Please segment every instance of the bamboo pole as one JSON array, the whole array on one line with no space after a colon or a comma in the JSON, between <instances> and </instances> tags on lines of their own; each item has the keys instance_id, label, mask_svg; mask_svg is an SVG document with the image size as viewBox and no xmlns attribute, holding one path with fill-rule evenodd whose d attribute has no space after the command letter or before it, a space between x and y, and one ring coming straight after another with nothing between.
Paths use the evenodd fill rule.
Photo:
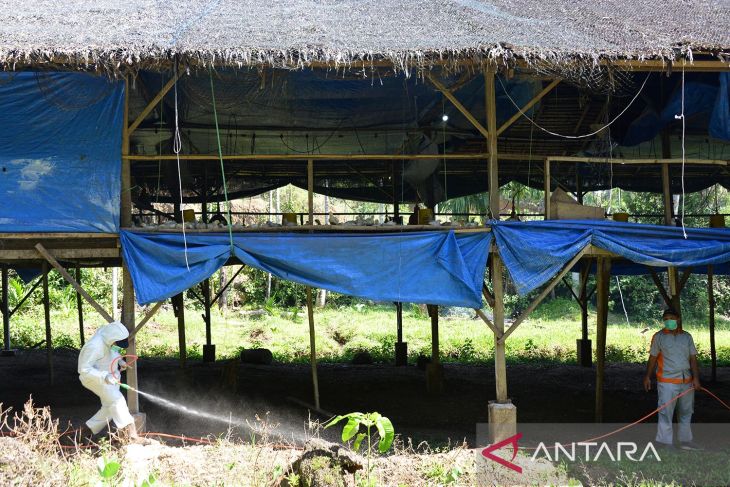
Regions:
<instances>
[{"instance_id":1,"label":"bamboo pole","mask_svg":"<svg viewBox=\"0 0 730 487\"><path fill-rule=\"evenodd\" d=\"M160 301L155 304L146 314L140 321L139 323L129 335L130 341L142 328L156 313L160 309L164 303L164 301Z\"/></svg>"},{"instance_id":2,"label":"bamboo pole","mask_svg":"<svg viewBox=\"0 0 730 487\"><path fill-rule=\"evenodd\" d=\"M85 344L84 321L83 312L83 303L81 294L76 290L76 299L78 319L80 339L80 342L82 346ZM77 264L76 269L76 280L81 287L81 270L80 265Z\"/></svg>"},{"instance_id":3,"label":"bamboo pole","mask_svg":"<svg viewBox=\"0 0 730 487\"><path fill-rule=\"evenodd\" d=\"M54 383L54 370L53 349L51 329L50 306L48 276L49 268L47 263L43 261L42 270L43 302L46 344L47 361L48 369L49 382L52 386Z\"/></svg>"},{"instance_id":4,"label":"bamboo pole","mask_svg":"<svg viewBox=\"0 0 730 487\"><path fill-rule=\"evenodd\" d=\"M488 129L483 126L471 113L455 96L448 88L435 78L427 74L426 77L452 104L485 138L489 138Z\"/></svg>"},{"instance_id":5,"label":"bamboo pole","mask_svg":"<svg viewBox=\"0 0 730 487\"><path fill-rule=\"evenodd\" d=\"M546 158L544 164L544 208L545 214L544 219L546 220L550 219L551 205L550 206L551 188L551 178L550 173L551 165L550 158Z\"/></svg>"},{"instance_id":6,"label":"bamboo pole","mask_svg":"<svg viewBox=\"0 0 730 487\"><path fill-rule=\"evenodd\" d=\"M524 114L550 92L560 83L561 79L556 79L551 82L539 93L528 102L509 119L501 125L497 131L497 136L501 135L506 130Z\"/></svg>"},{"instance_id":7,"label":"bamboo pole","mask_svg":"<svg viewBox=\"0 0 730 487\"><path fill-rule=\"evenodd\" d=\"M312 288L308 286L306 289L307 309L309 327L310 343L310 360L313 384L314 404L316 409L320 410L320 400L318 380L317 362L315 333L314 316L312 293Z\"/></svg>"},{"instance_id":8,"label":"bamboo pole","mask_svg":"<svg viewBox=\"0 0 730 487\"><path fill-rule=\"evenodd\" d=\"M596 345L596 379L595 402L595 422L603 422L604 400L603 390L604 386L605 359L607 332L608 306L610 273L611 259L606 257L597 257L597 322Z\"/></svg>"},{"instance_id":9,"label":"bamboo pole","mask_svg":"<svg viewBox=\"0 0 730 487\"><path fill-rule=\"evenodd\" d=\"M715 300L713 280L714 276L714 269L712 265L708 265L707 269L709 316L710 353L711 355L711 381L714 383L717 379L717 358L715 336L715 308L716 304Z\"/></svg>"},{"instance_id":10,"label":"bamboo pole","mask_svg":"<svg viewBox=\"0 0 730 487\"><path fill-rule=\"evenodd\" d=\"M496 399L498 403L505 403L509 401L508 396L506 369L506 346L503 340L505 327L504 316L503 268L501 258L498 253L495 252L492 257L493 268L492 273L492 282L495 299L495 305L493 309L493 324L496 331L494 335L495 349L495 369L496 391Z\"/></svg>"},{"instance_id":11,"label":"bamboo pole","mask_svg":"<svg viewBox=\"0 0 730 487\"><path fill-rule=\"evenodd\" d=\"M135 131L153 109L159 104L162 99L169 91L172 88L184 71L174 74L173 76L162 88L160 92L149 102L127 130L128 134L130 134Z\"/></svg>"},{"instance_id":12,"label":"bamboo pole","mask_svg":"<svg viewBox=\"0 0 730 487\"><path fill-rule=\"evenodd\" d=\"M497 148L496 106L495 77L497 72L492 68L488 68L484 70L485 85L485 99L487 115L487 125L488 131L485 135L489 154L488 161L489 183L489 203L491 217L498 220L500 217L500 205Z\"/></svg>"},{"instance_id":13,"label":"bamboo pole","mask_svg":"<svg viewBox=\"0 0 730 487\"><path fill-rule=\"evenodd\" d=\"M179 359L181 368L185 368L187 359L185 327L184 295L181 293L173 297L177 320L178 327L179 349Z\"/></svg>"}]
</instances>

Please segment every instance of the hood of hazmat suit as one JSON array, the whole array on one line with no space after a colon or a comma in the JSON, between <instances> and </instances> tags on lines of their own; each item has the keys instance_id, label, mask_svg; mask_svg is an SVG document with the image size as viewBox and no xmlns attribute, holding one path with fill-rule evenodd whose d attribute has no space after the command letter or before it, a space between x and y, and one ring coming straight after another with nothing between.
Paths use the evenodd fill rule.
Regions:
<instances>
[{"instance_id":1,"label":"hood of hazmat suit","mask_svg":"<svg viewBox=\"0 0 730 487\"><path fill-rule=\"evenodd\" d=\"M117 341L126 339L130 335L127 329L121 322L112 322L99 328L93 336L86 343L82 348L79 355L78 366L78 372L81 380L85 386L87 381L96 382L100 385L102 385L107 374L114 371L110 370L113 360L120 356L119 354L111 349L112 345Z\"/></svg>"}]
</instances>

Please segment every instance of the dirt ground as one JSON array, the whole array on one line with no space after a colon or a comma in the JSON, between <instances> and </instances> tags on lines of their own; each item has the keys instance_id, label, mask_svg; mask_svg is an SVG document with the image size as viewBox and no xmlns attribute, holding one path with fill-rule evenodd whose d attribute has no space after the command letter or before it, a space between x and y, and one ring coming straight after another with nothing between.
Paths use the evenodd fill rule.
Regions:
<instances>
[{"instance_id":1,"label":"dirt ground","mask_svg":"<svg viewBox=\"0 0 730 487\"><path fill-rule=\"evenodd\" d=\"M418 443L427 440L432 446L463 441L474 444L476 424L487 420L487 402L494 397L494 369L490 366L445 365L445 393L435 397L426 393L424 372L413 366L398 368L387 364L362 366L321 364L319 368L321 408L334 413L377 411L391 418L397 433ZM224 363L204 364L191 360L183 371L176 360L141 359L138 365L140 389L226 418L235 418L256 423L255 416L280 426L275 430L287 438L300 438L308 419L308 411L288 398L312 402L311 369L307 366L274 364L269 366L239 365L226 368ZM51 406L52 412L63 424L69 421L78 427L99 408L98 399L80 385L76 371L77 351L57 350L54 356L55 384L49 385L45 351L21 351L14 357L0 357L0 401L4 407L20 408L30 395L38 406ZM509 395L517 406L519 422L592 422L593 413L595 370L570 365L508 365ZM634 421L656 407L656 394L644 392L640 384L645 367L633 364L610 364L606 370L605 421L619 423ZM219 435L229 430L226 423L180 413L142 398L141 407L148 416L148 430L193 436ZM730 414L704 393L696 395L695 422L730 422ZM704 384L726 401L730 398L730 368L719 368L717 384ZM244 428L233 432L245 437L248 433ZM703 376L709 377L709 370L703 370Z\"/></svg>"}]
</instances>

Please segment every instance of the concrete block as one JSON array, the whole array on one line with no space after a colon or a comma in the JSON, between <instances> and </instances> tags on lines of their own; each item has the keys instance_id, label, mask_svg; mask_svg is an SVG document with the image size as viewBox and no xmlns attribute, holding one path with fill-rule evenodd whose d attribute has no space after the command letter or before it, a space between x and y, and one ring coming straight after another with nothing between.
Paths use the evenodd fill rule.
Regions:
<instances>
[{"instance_id":1,"label":"concrete block","mask_svg":"<svg viewBox=\"0 0 730 487\"><path fill-rule=\"evenodd\" d=\"M592 367L592 343L590 339L582 340L584 339L576 339L577 349L577 360L578 364L584 367Z\"/></svg>"},{"instance_id":2,"label":"concrete block","mask_svg":"<svg viewBox=\"0 0 730 487\"><path fill-rule=\"evenodd\" d=\"M205 344L203 346L203 361L207 363L214 362L215 360L216 350L216 346L213 344L209 345Z\"/></svg>"},{"instance_id":3,"label":"concrete block","mask_svg":"<svg viewBox=\"0 0 730 487\"><path fill-rule=\"evenodd\" d=\"M408 351L406 342L395 342L395 366L407 366Z\"/></svg>"},{"instance_id":4,"label":"concrete block","mask_svg":"<svg viewBox=\"0 0 730 487\"><path fill-rule=\"evenodd\" d=\"M146 413L138 412L136 413L132 413L132 417L133 417L136 429L138 433L142 433L146 431Z\"/></svg>"},{"instance_id":5,"label":"concrete block","mask_svg":"<svg viewBox=\"0 0 730 487\"><path fill-rule=\"evenodd\" d=\"M496 401L490 401L488 405L489 440L490 444L496 443L512 436L517 433L516 429L517 425L516 419L517 415L517 408L509 399L504 403L499 403Z\"/></svg>"}]
</instances>

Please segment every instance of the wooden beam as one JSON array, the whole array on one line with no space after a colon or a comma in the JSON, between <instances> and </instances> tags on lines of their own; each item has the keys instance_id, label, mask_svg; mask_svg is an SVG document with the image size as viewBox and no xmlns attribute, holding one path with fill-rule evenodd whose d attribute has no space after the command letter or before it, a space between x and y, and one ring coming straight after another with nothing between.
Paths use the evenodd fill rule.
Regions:
<instances>
[{"instance_id":1,"label":"wooden beam","mask_svg":"<svg viewBox=\"0 0 730 487\"><path fill-rule=\"evenodd\" d=\"M554 80L519 110L509 119L501 125L497 131L497 136L501 135L506 130L524 114L560 83L560 79Z\"/></svg>"},{"instance_id":2,"label":"wooden beam","mask_svg":"<svg viewBox=\"0 0 730 487\"><path fill-rule=\"evenodd\" d=\"M489 290L486 284L487 283L483 283L482 288L482 293L488 305L492 308L494 308L495 299L494 296Z\"/></svg>"},{"instance_id":3,"label":"wooden beam","mask_svg":"<svg viewBox=\"0 0 730 487\"><path fill-rule=\"evenodd\" d=\"M542 301L557 285L562 279L584 255L587 247L584 247L572 258L541 292L519 316L499 340L504 343L506 340L516 329Z\"/></svg>"},{"instance_id":4,"label":"wooden beam","mask_svg":"<svg viewBox=\"0 0 730 487\"><path fill-rule=\"evenodd\" d=\"M43 299L44 319L45 328L47 361L49 381L52 386L54 383L54 370L53 349L51 329L50 304L49 292L48 275L49 269L48 264L44 262L42 266Z\"/></svg>"},{"instance_id":5,"label":"wooden beam","mask_svg":"<svg viewBox=\"0 0 730 487\"><path fill-rule=\"evenodd\" d=\"M655 270L651 267L647 266L651 276L665 303L669 307L673 306L672 299L669 295L664 287L662 282Z\"/></svg>"},{"instance_id":6,"label":"wooden beam","mask_svg":"<svg viewBox=\"0 0 730 487\"><path fill-rule=\"evenodd\" d=\"M551 156L546 158L553 162L575 163L579 162L599 164L630 165L653 165L682 164L683 160L670 158L625 159L617 158L610 159L593 157L563 156ZM710 159L688 158L683 161L685 164L702 165L716 165L725 166L730 165L730 160L722 159Z\"/></svg>"},{"instance_id":7,"label":"wooden beam","mask_svg":"<svg viewBox=\"0 0 730 487\"><path fill-rule=\"evenodd\" d=\"M679 281L678 286L677 293L681 293L681 292L684 288L688 280L691 275L693 268L689 267L684 270L684 271Z\"/></svg>"},{"instance_id":8,"label":"wooden beam","mask_svg":"<svg viewBox=\"0 0 730 487\"><path fill-rule=\"evenodd\" d=\"M10 319L11 313L9 307L8 289L9 283L9 269L7 265L3 265L1 270L2 276L2 296L0 299L2 307L3 323L3 331L4 335L3 340L3 349L6 351L10 351L11 342L10 341Z\"/></svg>"},{"instance_id":9,"label":"wooden beam","mask_svg":"<svg viewBox=\"0 0 730 487\"><path fill-rule=\"evenodd\" d=\"M492 218L498 220L500 217L499 177L497 151L496 102L496 94L495 81L496 71L492 68L488 68L484 70L485 86L485 99L487 119L487 126L488 132L484 135L487 139L487 144L489 156L488 160L489 186L489 210Z\"/></svg>"},{"instance_id":10,"label":"wooden beam","mask_svg":"<svg viewBox=\"0 0 730 487\"><path fill-rule=\"evenodd\" d=\"M502 334L495 326L492 322L486 315L486 314L479 309L475 309L476 314L480 317L495 335L497 338L501 338Z\"/></svg>"},{"instance_id":11,"label":"wooden beam","mask_svg":"<svg viewBox=\"0 0 730 487\"><path fill-rule=\"evenodd\" d=\"M611 259L600 256L597 260L597 322L596 345L596 379L595 402L595 422L603 422L603 395L607 330L609 287Z\"/></svg>"},{"instance_id":12,"label":"wooden beam","mask_svg":"<svg viewBox=\"0 0 730 487\"><path fill-rule=\"evenodd\" d=\"M546 158L544 164L544 210L545 214L544 216L544 220L550 219L550 215L551 209L550 205L551 189L551 178L550 174L551 166L550 158Z\"/></svg>"},{"instance_id":13,"label":"wooden beam","mask_svg":"<svg viewBox=\"0 0 730 487\"><path fill-rule=\"evenodd\" d=\"M482 160L489 158L487 153L447 153L445 154L244 154L222 155L223 160L285 161L292 160L304 162L310 160L386 160L431 160L435 159ZM130 161L153 161L176 160L177 156L173 154L151 155L142 155L136 154L125 157ZM185 154L180 156L181 160L194 161L220 162L220 156L208 154ZM529 157L520 155L514 156L507 154L502 157L520 160Z\"/></svg>"},{"instance_id":14,"label":"wooden beam","mask_svg":"<svg viewBox=\"0 0 730 487\"><path fill-rule=\"evenodd\" d=\"M314 225L314 183L314 161L310 158L307 163L307 182L308 204L308 225Z\"/></svg>"},{"instance_id":15,"label":"wooden beam","mask_svg":"<svg viewBox=\"0 0 730 487\"><path fill-rule=\"evenodd\" d=\"M53 249L54 254L58 259L65 260L94 259L118 259L120 256L120 251L116 248L102 249L104 248L90 248L86 249ZM30 249L24 250L6 250L4 248L0 254L0 261L7 262L22 260L27 260L38 261L38 253L34 250Z\"/></svg>"},{"instance_id":16,"label":"wooden beam","mask_svg":"<svg viewBox=\"0 0 730 487\"><path fill-rule=\"evenodd\" d=\"M81 294L76 290L76 300L77 310L79 329L80 342L82 346L85 344L84 321L83 312L83 303ZM82 283L81 278L81 269L79 264L77 264L76 269L76 279L80 287Z\"/></svg>"},{"instance_id":17,"label":"wooden beam","mask_svg":"<svg viewBox=\"0 0 730 487\"><path fill-rule=\"evenodd\" d=\"M714 275L714 270L712 265L708 265L707 270L709 317L710 352L711 358L711 381L714 383L717 379L717 356L715 338L715 309L716 303L715 301L713 279Z\"/></svg>"},{"instance_id":18,"label":"wooden beam","mask_svg":"<svg viewBox=\"0 0 730 487\"><path fill-rule=\"evenodd\" d=\"M35 282L29 291L25 294L14 308L8 313L11 318L22 306L25 302L35 290L39 287L43 280L39 278Z\"/></svg>"},{"instance_id":19,"label":"wooden beam","mask_svg":"<svg viewBox=\"0 0 730 487\"><path fill-rule=\"evenodd\" d=\"M65 280L98 312L109 322L113 322L114 321L113 317L92 298L76 281L58 262L45 248L42 244L39 243L34 246L40 255L58 271Z\"/></svg>"},{"instance_id":20,"label":"wooden beam","mask_svg":"<svg viewBox=\"0 0 730 487\"><path fill-rule=\"evenodd\" d=\"M234 274L225 284L218 292L214 297L210 304L213 306L233 282L237 276L241 273L245 266L241 264L241 266Z\"/></svg>"},{"instance_id":21,"label":"wooden beam","mask_svg":"<svg viewBox=\"0 0 730 487\"><path fill-rule=\"evenodd\" d=\"M136 336L136 335L142 328L156 313L160 309L164 303L164 301L160 301L155 304L145 315L140 321L139 323L129 335L130 339Z\"/></svg>"},{"instance_id":22,"label":"wooden beam","mask_svg":"<svg viewBox=\"0 0 730 487\"><path fill-rule=\"evenodd\" d=\"M435 78L428 74L424 76L435 86L437 90L441 92L464 117L487 139L489 136L488 131L469 111L455 96L448 88Z\"/></svg>"},{"instance_id":23,"label":"wooden beam","mask_svg":"<svg viewBox=\"0 0 730 487\"><path fill-rule=\"evenodd\" d=\"M320 401L318 379L315 332L312 290L312 288L308 286L306 288L307 310L309 327L310 343L310 359L313 387L314 403L315 409L320 410Z\"/></svg>"},{"instance_id":24,"label":"wooden beam","mask_svg":"<svg viewBox=\"0 0 730 487\"><path fill-rule=\"evenodd\" d=\"M179 347L179 360L181 368L185 368L187 357L186 340L185 319L184 298L184 294L180 293L172 298L173 303L176 313L178 329Z\"/></svg>"},{"instance_id":25,"label":"wooden beam","mask_svg":"<svg viewBox=\"0 0 730 487\"><path fill-rule=\"evenodd\" d=\"M134 132L149 114L160 102L182 75L184 71L175 73L171 79L163 86L161 90L145 107L142 111L127 129L128 134ZM128 88L128 83L125 88Z\"/></svg>"},{"instance_id":26,"label":"wooden beam","mask_svg":"<svg viewBox=\"0 0 730 487\"><path fill-rule=\"evenodd\" d=\"M493 309L494 338L495 356L495 373L496 401L499 403L505 403L509 402L507 385L506 366L506 349L505 344L501 339L504 335L504 301L503 278L503 267L501 259L498 253L494 253L492 257L492 284L495 300L495 305Z\"/></svg>"}]
</instances>

